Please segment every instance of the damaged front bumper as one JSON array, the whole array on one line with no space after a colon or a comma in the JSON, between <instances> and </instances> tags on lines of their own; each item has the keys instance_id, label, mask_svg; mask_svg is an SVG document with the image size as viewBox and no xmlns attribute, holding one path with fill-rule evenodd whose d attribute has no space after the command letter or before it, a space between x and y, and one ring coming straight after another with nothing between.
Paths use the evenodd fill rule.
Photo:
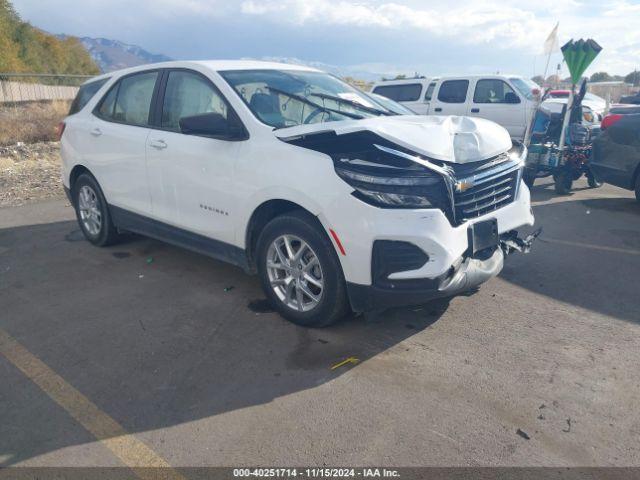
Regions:
<instances>
[{"instance_id":1,"label":"damaged front bumper","mask_svg":"<svg viewBox=\"0 0 640 480\"><path fill-rule=\"evenodd\" d=\"M407 306L423 304L438 298L451 297L471 291L501 272L506 256L517 251L524 253L529 253L533 242L541 232L541 229L523 239L519 238L516 231L511 231L501 235L498 246L473 255L466 255L458 259L446 273L436 278L427 278L407 280L396 280L391 283L366 285L347 283L347 288L352 308L355 312L366 312L383 310L394 307Z\"/></svg>"}]
</instances>

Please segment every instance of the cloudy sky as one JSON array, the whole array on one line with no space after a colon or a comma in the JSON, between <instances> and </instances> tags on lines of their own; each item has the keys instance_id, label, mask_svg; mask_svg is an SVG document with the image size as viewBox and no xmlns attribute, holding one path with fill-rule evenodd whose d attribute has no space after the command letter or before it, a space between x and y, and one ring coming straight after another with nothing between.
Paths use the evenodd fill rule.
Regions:
<instances>
[{"instance_id":1,"label":"cloudy sky","mask_svg":"<svg viewBox=\"0 0 640 480\"><path fill-rule=\"evenodd\" d=\"M625 74L640 66L640 1L622 0L393 0L117 0L12 0L22 18L49 32L116 39L138 45L154 53L162 53L177 59L286 57L344 67L352 70L391 74L419 72L426 75L492 72L498 71L530 76L543 73L544 60L541 54L544 40L558 20L560 45L570 38L593 37L603 46L603 51L587 73L603 70L613 74ZM562 57L558 53L551 58L555 67Z\"/></svg>"}]
</instances>

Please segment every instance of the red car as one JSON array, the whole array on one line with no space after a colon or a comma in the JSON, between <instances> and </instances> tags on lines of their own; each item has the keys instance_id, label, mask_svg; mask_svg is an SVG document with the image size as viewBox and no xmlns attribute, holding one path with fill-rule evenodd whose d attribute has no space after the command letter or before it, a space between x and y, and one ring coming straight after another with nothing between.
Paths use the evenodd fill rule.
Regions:
<instances>
[{"instance_id":1,"label":"red car","mask_svg":"<svg viewBox=\"0 0 640 480\"><path fill-rule=\"evenodd\" d=\"M570 95L570 90L550 90L549 93L549 97L552 98L568 98Z\"/></svg>"}]
</instances>

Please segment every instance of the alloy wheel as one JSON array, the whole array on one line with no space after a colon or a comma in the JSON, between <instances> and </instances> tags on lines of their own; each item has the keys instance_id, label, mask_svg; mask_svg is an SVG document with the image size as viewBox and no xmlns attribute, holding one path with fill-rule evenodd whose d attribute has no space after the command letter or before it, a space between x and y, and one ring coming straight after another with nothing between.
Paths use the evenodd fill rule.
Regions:
<instances>
[{"instance_id":1,"label":"alloy wheel","mask_svg":"<svg viewBox=\"0 0 640 480\"><path fill-rule=\"evenodd\" d=\"M96 193L89 185L83 185L79 191L78 200L78 206L82 223L88 233L93 236L97 236L100 232L102 225L102 215L100 210L99 201Z\"/></svg>"},{"instance_id":2,"label":"alloy wheel","mask_svg":"<svg viewBox=\"0 0 640 480\"><path fill-rule=\"evenodd\" d=\"M317 255L305 241L294 235L287 234L277 237L269 247L266 258L267 273L271 287L276 295L285 305L294 310L304 312L314 309L321 302L324 286L323 272Z\"/></svg>"}]
</instances>

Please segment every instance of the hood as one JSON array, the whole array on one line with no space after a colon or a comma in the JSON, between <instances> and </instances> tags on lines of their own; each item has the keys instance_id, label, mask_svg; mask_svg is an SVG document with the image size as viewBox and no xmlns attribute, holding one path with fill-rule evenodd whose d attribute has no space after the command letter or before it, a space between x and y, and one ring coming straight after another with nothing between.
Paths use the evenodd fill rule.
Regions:
<instances>
[{"instance_id":1,"label":"hood","mask_svg":"<svg viewBox=\"0 0 640 480\"><path fill-rule=\"evenodd\" d=\"M506 129L495 123L484 119L459 116L437 116L400 115L394 116L375 117L359 120L352 120L318 123L285 128L273 131L279 139L286 141L301 137L322 133L334 133L338 136L365 131L373 133L391 142L429 158L454 163L466 163L488 159L509 150L512 146L511 139Z\"/></svg>"}]
</instances>

